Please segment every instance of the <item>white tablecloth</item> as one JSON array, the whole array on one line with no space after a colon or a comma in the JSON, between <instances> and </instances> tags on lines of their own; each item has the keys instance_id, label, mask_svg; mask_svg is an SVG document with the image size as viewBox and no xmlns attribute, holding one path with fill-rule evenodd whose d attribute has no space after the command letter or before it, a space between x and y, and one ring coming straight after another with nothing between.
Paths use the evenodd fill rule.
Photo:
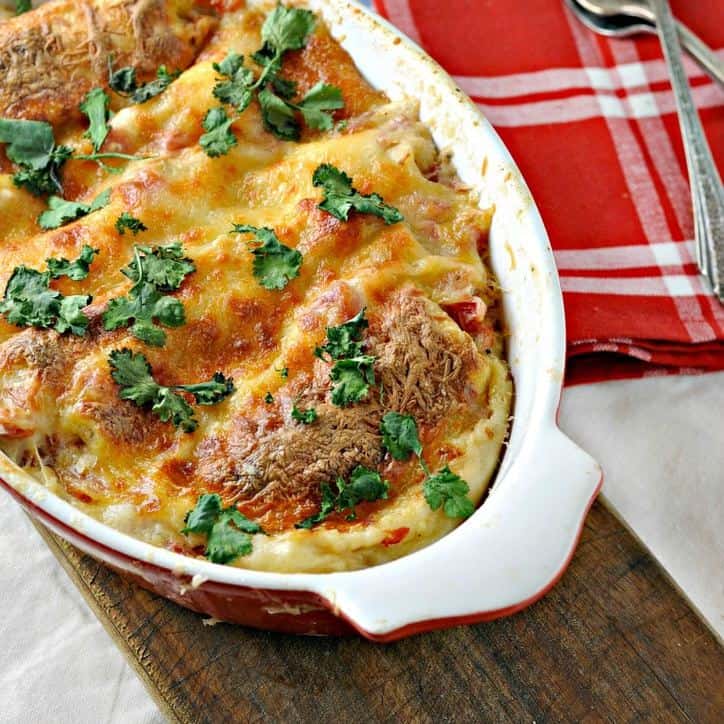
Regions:
<instances>
[{"instance_id":1,"label":"white tablecloth","mask_svg":"<svg viewBox=\"0 0 724 724\"><path fill-rule=\"evenodd\" d=\"M724 636L724 496L724 373L699 377L660 378L577 387L565 391L560 424L576 440L598 458L606 471L604 493L636 533L654 552L676 582L717 631ZM56 724L149 724L164 721L143 687L21 511L6 495L0 495L0 638L0 722L30 723L52 721Z\"/></svg>"}]
</instances>

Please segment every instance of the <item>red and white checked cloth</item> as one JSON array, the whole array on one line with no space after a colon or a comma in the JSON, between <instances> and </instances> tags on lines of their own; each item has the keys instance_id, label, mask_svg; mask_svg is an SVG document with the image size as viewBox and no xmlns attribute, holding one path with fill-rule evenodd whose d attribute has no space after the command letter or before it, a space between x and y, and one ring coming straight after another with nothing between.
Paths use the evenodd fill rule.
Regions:
<instances>
[{"instance_id":1,"label":"red and white checked cloth","mask_svg":"<svg viewBox=\"0 0 724 724\"><path fill-rule=\"evenodd\" d=\"M674 102L658 40L653 36L623 40L603 39L584 28L558 0L375 0L378 10L435 58L479 105L507 145L533 192L550 236L564 291L568 338L568 383L676 372L685 373L724 369L724 308L703 288L695 267L691 200ZM693 93L721 173L724 162L724 91L692 63L687 63ZM673 11L724 58L723 0L672 1Z\"/></svg>"}]
</instances>

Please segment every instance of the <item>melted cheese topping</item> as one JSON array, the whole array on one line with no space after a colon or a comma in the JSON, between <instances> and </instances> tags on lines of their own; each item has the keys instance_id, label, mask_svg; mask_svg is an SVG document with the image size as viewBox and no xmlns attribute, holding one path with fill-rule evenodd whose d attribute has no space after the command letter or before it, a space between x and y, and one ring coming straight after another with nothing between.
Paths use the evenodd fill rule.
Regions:
<instances>
[{"instance_id":1,"label":"melted cheese topping","mask_svg":"<svg viewBox=\"0 0 724 724\"><path fill-rule=\"evenodd\" d=\"M285 57L284 75L296 81L301 94L320 80L341 87L346 107L334 115L346 128L323 134L306 130L300 143L282 142L264 129L256 102L232 126L239 143L225 156L210 159L198 145L205 110L218 104L211 94L217 76L211 65L233 50L247 54L259 47L262 15L250 10L228 12L219 19L178 13L179 4L157 3L167 19L147 32L173 35L173 58L196 57L165 93L142 105L118 106L104 150L147 156L111 176L89 162L69 161L62 172L66 197L85 201L110 188L108 206L57 230L40 233L35 220L45 203L14 187L8 175L0 176L0 284L4 285L17 264L38 268L45 257L76 257L85 243L100 250L85 281L57 280L51 285L66 294L92 294L91 327L84 338L13 326L0 317L0 446L17 464L86 513L146 541L195 556L203 552L203 538L181 536L184 518L202 493L215 492L260 523L268 534L254 536L254 551L233 565L274 571L333 571L378 564L430 543L460 522L428 507L422 492L423 475L416 461L394 462L382 447L378 424L385 411L394 410L416 416L428 466L435 470L447 464L470 484L470 498L479 501L497 464L508 421L511 391L497 315L499 291L485 264L490 211L478 209L475 198L445 167L412 101L394 104L365 84L350 59L319 23L306 48ZM126 294L132 283L119 272L131 259L134 243L157 245L180 241L197 268L174 295L185 304L186 325L167 331L165 347L147 347L123 329L104 332L100 318L109 299ZM125 347L144 353L162 385L198 382L220 371L233 378L237 391L218 405L196 408L199 428L189 435L119 397L108 364L109 351ZM364 402L343 409L330 403L329 364L313 356L330 326L344 322L366 306L370 326L365 336L378 383ZM320 485L348 475L357 464L377 469L390 484L389 499L358 505L354 522L337 513L312 530L295 530L294 523L319 510ZM389 226L376 217L353 213L345 223L318 208L322 193L312 185L313 170L328 162L350 174L360 193L377 193L402 212L405 221ZM277 292L262 288L252 273L252 258L244 238L229 232L234 223L273 227L280 240L304 255L299 277ZM89 153L83 125L67 118L55 128L58 140ZM149 227L137 237L118 234L113 224L125 210ZM293 404L317 409L318 420L308 427L289 419ZM199 54L198 36L219 25ZM0 33L21 33L22 17ZM55 109L67 102L60 92L48 107ZM37 16L30 12L27 23L35 27ZM96 2L101 10L119 4Z\"/></svg>"}]
</instances>

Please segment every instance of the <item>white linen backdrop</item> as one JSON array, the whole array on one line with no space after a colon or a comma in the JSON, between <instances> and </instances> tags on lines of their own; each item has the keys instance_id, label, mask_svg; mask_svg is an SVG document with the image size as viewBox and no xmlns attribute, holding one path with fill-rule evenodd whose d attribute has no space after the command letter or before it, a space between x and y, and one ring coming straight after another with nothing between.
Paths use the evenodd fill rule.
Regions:
<instances>
[{"instance_id":1,"label":"white linen backdrop","mask_svg":"<svg viewBox=\"0 0 724 724\"><path fill-rule=\"evenodd\" d=\"M604 494L720 635L724 635L724 580L720 571L724 557L724 498L720 492L724 475L724 373L693 377L661 377L576 387L565 390L560 425L599 460L605 469ZM0 724L19 724L52 721L56 724L159 724L164 720L142 685L18 506L6 494L0 494L0 639Z\"/></svg>"}]
</instances>

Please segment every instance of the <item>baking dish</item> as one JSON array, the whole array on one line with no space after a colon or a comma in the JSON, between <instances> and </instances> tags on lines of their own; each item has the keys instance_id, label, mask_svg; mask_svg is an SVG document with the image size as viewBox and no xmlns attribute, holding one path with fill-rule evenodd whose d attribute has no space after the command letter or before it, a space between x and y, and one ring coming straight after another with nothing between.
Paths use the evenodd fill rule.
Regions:
<instances>
[{"instance_id":1,"label":"baking dish","mask_svg":"<svg viewBox=\"0 0 724 724\"><path fill-rule=\"evenodd\" d=\"M462 181L480 192L482 205L496 207L490 236L492 264L503 289L505 321L509 334L508 357L515 382L516 398L509 442L490 495L470 519L435 544L394 562L354 572L326 574L276 574L226 567L156 548L103 525L58 498L2 457L0 463L1 481L29 512L74 544L155 592L215 618L264 628L302 633L337 634L354 630L371 639L390 640L422 630L497 617L521 609L545 593L561 575L572 554L585 514L601 484L598 465L559 431L555 421L563 376L565 335L561 293L550 247L534 202L501 141L473 105L433 61L389 25L350 0L310 0L308 6L317 11L372 85L385 91L393 100L405 95L419 99L421 116L442 152L450 155Z\"/></svg>"}]
</instances>

